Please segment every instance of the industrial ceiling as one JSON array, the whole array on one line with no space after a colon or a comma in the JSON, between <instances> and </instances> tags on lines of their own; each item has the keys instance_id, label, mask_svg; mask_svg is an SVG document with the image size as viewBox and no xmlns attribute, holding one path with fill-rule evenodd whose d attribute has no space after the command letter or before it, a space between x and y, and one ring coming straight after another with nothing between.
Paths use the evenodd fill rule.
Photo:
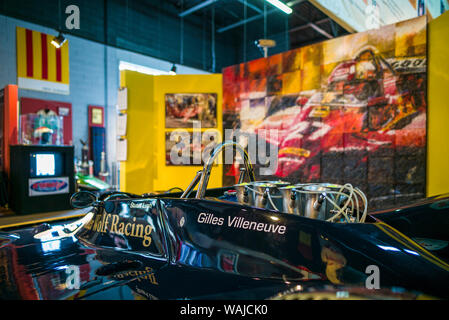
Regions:
<instances>
[{"instance_id":1,"label":"industrial ceiling","mask_svg":"<svg viewBox=\"0 0 449 320\"><path fill-rule=\"evenodd\" d=\"M347 34L348 32L308 1L304 0L283 1L294 10L289 16L264 0L58 0L44 1L22 0L1 0L0 5L0 14L31 22L83 38L161 59L213 72L220 72L223 67L258 58L263 54L254 43L256 39L267 38L275 40L277 45L269 50L269 55ZM74 4L80 7L81 26L80 30L67 30L64 26L64 8Z\"/></svg>"}]
</instances>

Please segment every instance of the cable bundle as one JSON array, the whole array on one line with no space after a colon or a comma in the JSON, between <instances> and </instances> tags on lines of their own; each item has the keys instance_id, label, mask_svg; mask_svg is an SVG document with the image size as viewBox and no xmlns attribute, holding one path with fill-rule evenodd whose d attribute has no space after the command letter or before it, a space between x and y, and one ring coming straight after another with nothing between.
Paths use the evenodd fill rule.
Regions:
<instances>
[{"instance_id":1,"label":"cable bundle","mask_svg":"<svg viewBox=\"0 0 449 320\"><path fill-rule=\"evenodd\" d=\"M284 212L285 206L281 211L276 204L277 200L283 197L284 205L286 201L302 207L297 209L297 212L287 212L307 217L305 203L313 202L313 210L320 211L322 206L325 205L325 216L324 220L330 222L357 223L364 223L367 215L367 207L368 203L366 195L358 188L348 183L344 185L321 183L314 183L294 185L279 187L283 185L279 182L258 182L256 183L248 183L237 185L244 188L243 197L243 201L238 201L244 204L265 208L271 208L277 211ZM291 190L291 200L282 195L275 195L281 190L286 188ZM303 197L298 202L297 197ZM248 196L251 192L252 197Z\"/></svg>"},{"instance_id":2,"label":"cable bundle","mask_svg":"<svg viewBox=\"0 0 449 320\"><path fill-rule=\"evenodd\" d=\"M326 189L325 191L315 190L306 190L303 186L303 188L294 189L295 192L306 194L315 194L332 204L334 213L330 218L326 219L326 221L330 222L365 223L367 212L367 207L368 203L366 195L358 188L348 183L344 185L337 185L335 184L330 188L328 184L311 184L311 186L318 186L323 185ZM359 210L362 203L363 211ZM329 195L335 195L334 199Z\"/></svg>"}]
</instances>

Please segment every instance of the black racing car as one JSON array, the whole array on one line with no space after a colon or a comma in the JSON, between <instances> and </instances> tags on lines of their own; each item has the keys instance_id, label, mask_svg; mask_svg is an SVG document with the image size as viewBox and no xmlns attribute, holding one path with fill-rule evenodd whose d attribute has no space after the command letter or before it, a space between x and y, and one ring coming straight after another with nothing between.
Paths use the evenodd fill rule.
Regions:
<instances>
[{"instance_id":1,"label":"black racing car","mask_svg":"<svg viewBox=\"0 0 449 320\"><path fill-rule=\"evenodd\" d=\"M392 297L417 299L427 297L448 299L449 295L449 196L432 197L406 207L375 213L369 213L362 219L345 221L348 205L339 219L320 219L270 208L241 203L233 187L206 189L211 168L206 165L186 191L180 193L135 195L123 192L109 192L97 199L86 191L72 195L72 204L76 207L92 206L90 211L80 219L66 223L43 224L33 227L0 233L0 299L246 299L272 299L315 297L327 292L333 297L347 298L347 294L372 298ZM251 164L246 160L246 173L251 183L255 183ZM224 143L214 154L226 146L237 147L231 143ZM199 182L196 195L192 191Z\"/></svg>"}]
</instances>

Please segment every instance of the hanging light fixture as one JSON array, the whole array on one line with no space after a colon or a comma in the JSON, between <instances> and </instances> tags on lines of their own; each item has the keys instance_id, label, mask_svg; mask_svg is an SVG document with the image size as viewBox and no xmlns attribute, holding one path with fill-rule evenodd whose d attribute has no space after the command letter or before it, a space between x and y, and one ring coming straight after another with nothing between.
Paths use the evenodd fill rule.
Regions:
<instances>
[{"instance_id":1,"label":"hanging light fixture","mask_svg":"<svg viewBox=\"0 0 449 320\"><path fill-rule=\"evenodd\" d=\"M173 64L171 70L169 72L170 75L176 75L176 72L177 68L175 64Z\"/></svg>"},{"instance_id":2,"label":"hanging light fixture","mask_svg":"<svg viewBox=\"0 0 449 320\"><path fill-rule=\"evenodd\" d=\"M57 48L60 48L67 40L63 35L60 31L58 36L53 38L51 42L51 44Z\"/></svg>"},{"instance_id":3,"label":"hanging light fixture","mask_svg":"<svg viewBox=\"0 0 449 320\"><path fill-rule=\"evenodd\" d=\"M60 30L61 30L61 1L59 0L58 3L58 25L59 29L57 29L59 33L58 36L54 37L51 41L51 44L54 46L58 49L65 43L67 39L64 36Z\"/></svg>"},{"instance_id":4,"label":"hanging light fixture","mask_svg":"<svg viewBox=\"0 0 449 320\"><path fill-rule=\"evenodd\" d=\"M267 39L260 39L255 41L255 45L261 49L263 53L265 58L268 57L268 48L271 48L276 46L276 42L275 40Z\"/></svg>"},{"instance_id":5,"label":"hanging light fixture","mask_svg":"<svg viewBox=\"0 0 449 320\"><path fill-rule=\"evenodd\" d=\"M282 11L288 14L290 14L294 11L291 8L282 2L278 0L265 0L276 7Z\"/></svg>"}]
</instances>

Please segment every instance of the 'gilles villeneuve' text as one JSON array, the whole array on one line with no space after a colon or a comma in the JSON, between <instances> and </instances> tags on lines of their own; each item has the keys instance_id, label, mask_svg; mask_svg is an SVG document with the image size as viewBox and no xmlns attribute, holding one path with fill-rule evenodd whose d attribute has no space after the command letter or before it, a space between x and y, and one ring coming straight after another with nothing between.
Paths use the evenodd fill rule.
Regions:
<instances>
[{"instance_id":1,"label":"'gilles villeneuve' text","mask_svg":"<svg viewBox=\"0 0 449 320\"><path fill-rule=\"evenodd\" d=\"M250 230L269 233L285 234L286 230L286 226L285 225L265 223L261 222L252 221L248 220L243 217L234 217L228 216L226 221L228 227ZM203 224L215 225L220 226L224 225L225 218L221 217L217 217L210 213L200 213L197 218L197 222Z\"/></svg>"}]
</instances>

